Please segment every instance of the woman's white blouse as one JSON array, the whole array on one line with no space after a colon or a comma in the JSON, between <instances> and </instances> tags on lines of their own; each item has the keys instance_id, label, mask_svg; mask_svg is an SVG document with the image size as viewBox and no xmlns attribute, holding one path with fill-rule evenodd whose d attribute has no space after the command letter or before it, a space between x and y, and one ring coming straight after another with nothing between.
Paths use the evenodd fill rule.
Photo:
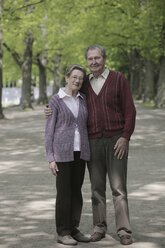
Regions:
<instances>
[{"instance_id":1,"label":"woman's white blouse","mask_svg":"<svg viewBox=\"0 0 165 248\"><path fill-rule=\"evenodd\" d=\"M64 92L64 88L60 88L58 94L61 99L62 97L62 99L73 114L75 118L77 118L79 110L79 97L82 97L79 92L75 98L69 95ZM74 143L74 151L80 151L80 134L78 130L78 126L75 130Z\"/></svg>"}]
</instances>

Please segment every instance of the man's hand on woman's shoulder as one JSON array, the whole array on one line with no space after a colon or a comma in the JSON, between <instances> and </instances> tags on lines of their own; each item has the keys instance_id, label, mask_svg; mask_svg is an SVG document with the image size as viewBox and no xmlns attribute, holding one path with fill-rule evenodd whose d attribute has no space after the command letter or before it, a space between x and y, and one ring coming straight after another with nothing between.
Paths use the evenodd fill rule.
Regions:
<instances>
[{"instance_id":1,"label":"man's hand on woman's shoulder","mask_svg":"<svg viewBox=\"0 0 165 248\"><path fill-rule=\"evenodd\" d=\"M50 116L52 114L52 110L53 109L49 108L49 104L47 104L44 109L45 116L46 118Z\"/></svg>"}]
</instances>

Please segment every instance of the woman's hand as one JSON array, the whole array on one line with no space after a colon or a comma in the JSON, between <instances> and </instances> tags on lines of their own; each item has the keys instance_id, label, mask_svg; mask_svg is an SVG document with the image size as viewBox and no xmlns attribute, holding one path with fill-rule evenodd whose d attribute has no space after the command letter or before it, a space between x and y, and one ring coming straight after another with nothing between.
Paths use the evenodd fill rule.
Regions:
<instances>
[{"instance_id":1,"label":"woman's hand","mask_svg":"<svg viewBox=\"0 0 165 248\"><path fill-rule=\"evenodd\" d=\"M59 169L58 171L58 167L55 161L51 161L53 162L49 162L49 166L51 170L53 175L56 176L57 176Z\"/></svg>"}]
</instances>

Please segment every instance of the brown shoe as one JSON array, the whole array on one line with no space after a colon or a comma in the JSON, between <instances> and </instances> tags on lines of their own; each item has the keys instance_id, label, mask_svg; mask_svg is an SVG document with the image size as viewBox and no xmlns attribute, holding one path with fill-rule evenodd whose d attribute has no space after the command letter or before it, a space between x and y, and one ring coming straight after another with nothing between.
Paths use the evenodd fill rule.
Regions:
<instances>
[{"instance_id":1,"label":"brown shoe","mask_svg":"<svg viewBox=\"0 0 165 248\"><path fill-rule=\"evenodd\" d=\"M126 235L122 235L120 238L120 243L123 245L129 245L133 243L133 241L131 237L132 236Z\"/></svg>"},{"instance_id":2,"label":"brown shoe","mask_svg":"<svg viewBox=\"0 0 165 248\"><path fill-rule=\"evenodd\" d=\"M105 233L94 232L91 236L90 242L91 241L92 242L96 242L101 240L101 239L105 237Z\"/></svg>"}]
</instances>

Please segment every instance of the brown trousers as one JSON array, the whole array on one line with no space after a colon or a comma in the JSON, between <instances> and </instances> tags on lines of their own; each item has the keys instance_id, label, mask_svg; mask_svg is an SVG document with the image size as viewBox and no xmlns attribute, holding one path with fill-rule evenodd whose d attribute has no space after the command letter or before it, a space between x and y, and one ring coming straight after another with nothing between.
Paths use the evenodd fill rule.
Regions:
<instances>
[{"instance_id":1,"label":"brown trousers","mask_svg":"<svg viewBox=\"0 0 165 248\"><path fill-rule=\"evenodd\" d=\"M57 163L59 170L56 180L56 187L57 191L56 202L56 228L58 235L64 236L65 235L73 234L77 232L77 228L79 225L81 214L83 202L81 188L83 183L85 170L85 161L81 159L80 158L80 152L74 152L74 161L70 162Z\"/></svg>"},{"instance_id":2,"label":"brown trousers","mask_svg":"<svg viewBox=\"0 0 165 248\"><path fill-rule=\"evenodd\" d=\"M114 147L117 140L120 136L119 135L108 138L104 137L90 140L91 158L90 162L88 162L88 168L91 182L92 198L93 220L94 228L94 232L98 232L105 233L107 229L106 216L106 175L108 174L110 185L112 191L115 213L117 232L119 236L125 234L131 235L131 230L129 217L126 182L127 184L127 157L120 160L114 156Z\"/></svg>"}]
</instances>

